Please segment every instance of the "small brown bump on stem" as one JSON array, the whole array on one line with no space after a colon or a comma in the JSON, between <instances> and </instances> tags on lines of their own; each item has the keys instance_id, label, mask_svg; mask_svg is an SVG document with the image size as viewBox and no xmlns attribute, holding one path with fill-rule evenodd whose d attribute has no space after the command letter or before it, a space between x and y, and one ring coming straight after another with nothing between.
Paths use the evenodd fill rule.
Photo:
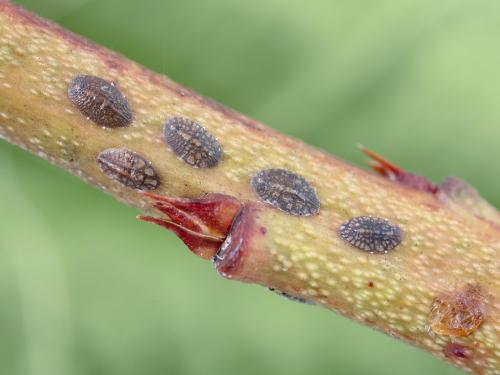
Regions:
<instances>
[{"instance_id":1,"label":"small brown bump on stem","mask_svg":"<svg viewBox=\"0 0 500 375\"><path fill-rule=\"evenodd\" d=\"M435 298L432 304L429 317L432 330L436 333L445 336L450 336L463 337L468 336L475 332L482 323L484 318L484 311L483 296L481 295L479 285L467 284L463 288L445 293Z\"/></svg>"},{"instance_id":2,"label":"small brown bump on stem","mask_svg":"<svg viewBox=\"0 0 500 375\"><path fill-rule=\"evenodd\" d=\"M164 129L164 137L165 141L177 156L188 164L196 168L211 168L216 166L222 159L222 148L218 140L204 127L199 123L190 119L179 117L172 117L166 123Z\"/></svg>"},{"instance_id":3,"label":"small brown bump on stem","mask_svg":"<svg viewBox=\"0 0 500 375\"><path fill-rule=\"evenodd\" d=\"M160 184L160 179L156 171L150 162L138 154L125 148L115 148L102 151L97 157L97 161L102 171L110 178L119 182L123 185L133 189L141 190L145 191L154 190L158 188Z\"/></svg>"},{"instance_id":4,"label":"small brown bump on stem","mask_svg":"<svg viewBox=\"0 0 500 375\"><path fill-rule=\"evenodd\" d=\"M299 175L284 169L269 169L261 171L254 175L251 181L251 186L261 200L291 215L298 216L309 216L318 214L320 209L320 202L315 190L306 179Z\"/></svg>"},{"instance_id":5,"label":"small brown bump on stem","mask_svg":"<svg viewBox=\"0 0 500 375\"><path fill-rule=\"evenodd\" d=\"M131 108L127 100L114 84L96 76L86 75L78 75L71 82L68 89L68 95L71 101L82 114L100 126L112 128L123 127L129 125L132 121L133 116Z\"/></svg>"}]
</instances>

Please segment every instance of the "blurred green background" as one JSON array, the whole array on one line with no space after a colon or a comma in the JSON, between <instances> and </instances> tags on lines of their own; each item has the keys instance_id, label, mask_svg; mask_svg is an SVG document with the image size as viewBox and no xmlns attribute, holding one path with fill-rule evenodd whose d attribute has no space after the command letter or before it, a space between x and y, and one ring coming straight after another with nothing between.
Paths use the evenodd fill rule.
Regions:
<instances>
[{"instance_id":1,"label":"blurred green background","mask_svg":"<svg viewBox=\"0 0 500 375\"><path fill-rule=\"evenodd\" d=\"M500 176L498 172L500 125L500 3L495 0L313 0L304 3L287 0L63 0L25 0L17 2L188 86L291 135L360 165L364 160L354 145L361 142L409 169L438 181L448 174L465 178L495 205L500 206ZM461 374L455 369L414 348L321 309L289 302L260 287L223 280L209 264L190 254L176 237L159 228L135 221L136 210L124 206L63 171L2 141L0 145L1 195L0 256L0 375L248 374Z\"/></svg>"}]
</instances>

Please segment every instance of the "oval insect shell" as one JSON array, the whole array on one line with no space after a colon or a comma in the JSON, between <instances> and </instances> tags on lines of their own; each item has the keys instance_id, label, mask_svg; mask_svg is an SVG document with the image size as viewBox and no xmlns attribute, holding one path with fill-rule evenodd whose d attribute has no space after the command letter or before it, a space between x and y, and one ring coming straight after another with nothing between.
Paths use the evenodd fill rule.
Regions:
<instances>
[{"instance_id":1,"label":"oval insect shell","mask_svg":"<svg viewBox=\"0 0 500 375\"><path fill-rule=\"evenodd\" d=\"M402 230L397 226L385 219L371 216L360 216L352 219L340 226L339 231L339 235L344 241L357 248L372 253L385 253L397 247L402 242Z\"/></svg>"},{"instance_id":2,"label":"oval insect shell","mask_svg":"<svg viewBox=\"0 0 500 375\"><path fill-rule=\"evenodd\" d=\"M125 148L113 148L102 151L97 157L97 161L102 171L110 178L119 182L125 186L134 189L148 191L154 190L160 186L160 179L156 171L150 162L138 154Z\"/></svg>"},{"instance_id":3,"label":"oval insect shell","mask_svg":"<svg viewBox=\"0 0 500 375\"><path fill-rule=\"evenodd\" d=\"M252 179L251 184L252 188L261 200L289 214L297 216L309 216L318 214L320 210L320 202L315 190L303 177L299 175L284 169L269 169L258 172Z\"/></svg>"},{"instance_id":4,"label":"oval insect shell","mask_svg":"<svg viewBox=\"0 0 500 375\"><path fill-rule=\"evenodd\" d=\"M196 168L211 168L216 166L222 159L222 148L218 140L204 127L199 123L190 119L179 117L174 117L167 120L164 129L164 138L165 142L177 156L188 164Z\"/></svg>"},{"instance_id":5,"label":"oval insect shell","mask_svg":"<svg viewBox=\"0 0 500 375\"><path fill-rule=\"evenodd\" d=\"M127 100L119 90L111 83L99 77L88 75L81 75L75 77L71 82L68 89L68 95L71 101L82 114L100 126L112 128L123 127L129 125L132 121L133 116L131 107Z\"/></svg>"}]
</instances>

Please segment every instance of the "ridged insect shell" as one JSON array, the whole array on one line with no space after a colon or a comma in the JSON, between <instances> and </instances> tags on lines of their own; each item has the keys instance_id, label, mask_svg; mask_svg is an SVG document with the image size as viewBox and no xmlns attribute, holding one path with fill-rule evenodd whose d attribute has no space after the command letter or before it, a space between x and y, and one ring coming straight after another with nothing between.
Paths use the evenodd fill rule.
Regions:
<instances>
[{"instance_id":1,"label":"ridged insect shell","mask_svg":"<svg viewBox=\"0 0 500 375\"><path fill-rule=\"evenodd\" d=\"M127 100L117 87L113 84L99 77L88 75L78 75L71 82L68 89L68 95L71 101L82 114L100 126L111 128L123 127L129 125L132 121L133 115L131 107Z\"/></svg>"},{"instance_id":2,"label":"ridged insect shell","mask_svg":"<svg viewBox=\"0 0 500 375\"><path fill-rule=\"evenodd\" d=\"M402 242L402 230L397 226L385 219L372 216L360 216L352 219L340 226L339 231L339 235L344 241L357 248L372 253L385 253L397 247Z\"/></svg>"},{"instance_id":3,"label":"ridged insect shell","mask_svg":"<svg viewBox=\"0 0 500 375\"><path fill-rule=\"evenodd\" d=\"M320 210L320 202L315 190L306 179L299 175L284 169L269 169L261 171L254 175L251 181L252 188L261 200L289 214L297 216L309 216L318 214Z\"/></svg>"},{"instance_id":4,"label":"ridged insect shell","mask_svg":"<svg viewBox=\"0 0 500 375\"><path fill-rule=\"evenodd\" d=\"M177 156L188 164L196 168L211 168L216 166L222 159L222 148L218 140L204 127L199 123L191 119L180 117L174 117L167 120L164 129L164 140L170 147Z\"/></svg>"},{"instance_id":5,"label":"ridged insect shell","mask_svg":"<svg viewBox=\"0 0 500 375\"><path fill-rule=\"evenodd\" d=\"M159 187L160 183L160 179L156 171L150 162L138 154L125 148L113 148L102 151L97 157L97 161L102 171L110 178L119 182L125 186L133 189L151 191Z\"/></svg>"}]
</instances>

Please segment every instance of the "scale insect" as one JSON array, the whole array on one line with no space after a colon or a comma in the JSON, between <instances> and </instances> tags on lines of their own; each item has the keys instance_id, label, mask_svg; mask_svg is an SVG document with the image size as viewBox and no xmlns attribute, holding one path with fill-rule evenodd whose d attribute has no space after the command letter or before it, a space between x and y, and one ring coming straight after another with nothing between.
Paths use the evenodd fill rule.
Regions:
<instances>
[{"instance_id":1,"label":"scale insect","mask_svg":"<svg viewBox=\"0 0 500 375\"><path fill-rule=\"evenodd\" d=\"M320 210L320 202L315 190L306 179L299 175L284 169L266 169L255 174L251 181L251 186L260 199L274 207L291 215L298 216L310 216L318 214Z\"/></svg>"},{"instance_id":2,"label":"scale insect","mask_svg":"<svg viewBox=\"0 0 500 375\"><path fill-rule=\"evenodd\" d=\"M131 106L125 97L115 85L101 78L90 75L78 75L71 82L68 89L68 97L78 110L85 116L100 126L111 128L116 128L128 126L132 122L133 116Z\"/></svg>"},{"instance_id":3,"label":"scale insect","mask_svg":"<svg viewBox=\"0 0 500 375\"><path fill-rule=\"evenodd\" d=\"M164 129L164 138L165 142L177 156L191 166L197 168L211 168L216 166L222 160L222 148L218 140L204 127L199 123L190 119L179 117L173 117L167 120Z\"/></svg>"},{"instance_id":4,"label":"scale insect","mask_svg":"<svg viewBox=\"0 0 500 375\"><path fill-rule=\"evenodd\" d=\"M386 219L372 216L360 216L352 219L340 226L339 230L339 234L342 240L359 249L377 254L385 253L397 247L402 242L402 230L397 226L393 224Z\"/></svg>"},{"instance_id":5,"label":"scale insect","mask_svg":"<svg viewBox=\"0 0 500 375\"><path fill-rule=\"evenodd\" d=\"M138 154L125 148L113 148L102 151L97 157L97 161L102 171L110 178L119 182L123 185L130 188L145 191L149 191L154 190L160 186L160 179L156 171L150 162Z\"/></svg>"}]
</instances>

